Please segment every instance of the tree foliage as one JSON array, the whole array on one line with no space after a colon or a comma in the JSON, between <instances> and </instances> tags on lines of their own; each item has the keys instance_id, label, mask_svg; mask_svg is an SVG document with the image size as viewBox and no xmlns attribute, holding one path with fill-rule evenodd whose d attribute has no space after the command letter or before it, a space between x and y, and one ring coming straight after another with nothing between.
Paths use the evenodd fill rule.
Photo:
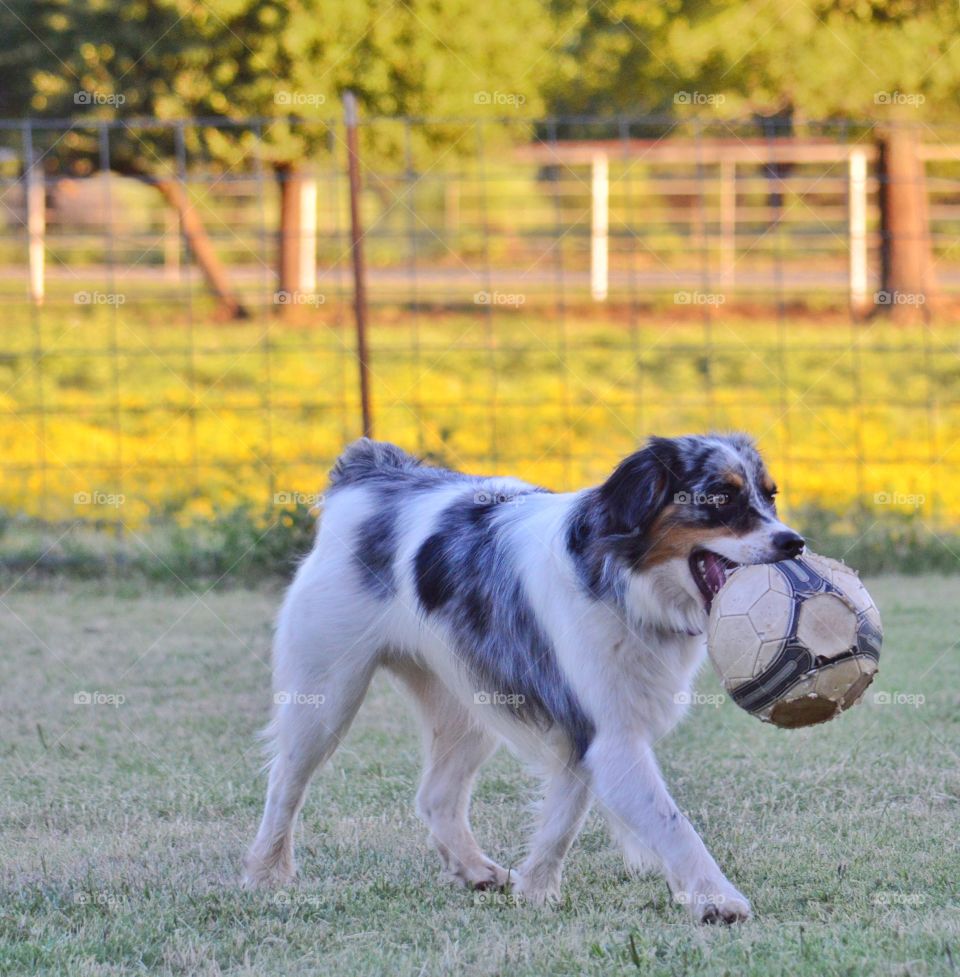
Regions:
<instances>
[{"instance_id":1,"label":"tree foliage","mask_svg":"<svg viewBox=\"0 0 960 977\"><path fill-rule=\"evenodd\" d=\"M402 115L459 118L480 115L537 114L543 110L540 88L554 26L538 0L487 0L482 5L462 0L411 0L390 4L363 0L7 0L14 31L0 42L0 114L7 116L44 115L113 118L206 119L210 124L190 129L191 148L230 166L247 155L255 140L265 147L268 162L293 162L332 143L327 122L340 119L342 92L353 89L367 115ZM171 158L170 134L127 134L115 147L119 165L145 169ZM418 148L454 148L464 135L464 127L451 122L417 128ZM405 133L385 127L375 151L396 156L407 152ZM253 117L268 119L261 134L214 125ZM89 138L78 132L66 142L78 151L92 151Z\"/></svg>"},{"instance_id":2,"label":"tree foliage","mask_svg":"<svg viewBox=\"0 0 960 977\"><path fill-rule=\"evenodd\" d=\"M926 0L811 0L783 4L762 0L616 0L598 5L580 0L554 0L553 12L564 32L563 54L549 83L547 96L557 112L600 113L648 111L682 114L709 106L712 113L732 117L787 115L800 119L849 119L896 117L921 121L948 121L958 116L957 86L960 79L960 9L957 4Z\"/></svg>"}]
</instances>

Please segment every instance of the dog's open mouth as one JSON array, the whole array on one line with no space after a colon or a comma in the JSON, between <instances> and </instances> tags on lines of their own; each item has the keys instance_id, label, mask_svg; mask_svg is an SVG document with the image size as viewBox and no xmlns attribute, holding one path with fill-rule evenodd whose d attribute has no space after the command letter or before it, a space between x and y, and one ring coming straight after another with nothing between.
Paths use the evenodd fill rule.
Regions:
<instances>
[{"instance_id":1,"label":"dog's open mouth","mask_svg":"<svg viewBox=\"0 0 960 977\"><path fill-rule=\"evenodd\" d=\"M713 598L723 586L730 571L737 568L738 564L720 555L705 549L696 549L690 554L689 563L692 575L705 600L708 611Z\"/></svg>"}]
</instances>

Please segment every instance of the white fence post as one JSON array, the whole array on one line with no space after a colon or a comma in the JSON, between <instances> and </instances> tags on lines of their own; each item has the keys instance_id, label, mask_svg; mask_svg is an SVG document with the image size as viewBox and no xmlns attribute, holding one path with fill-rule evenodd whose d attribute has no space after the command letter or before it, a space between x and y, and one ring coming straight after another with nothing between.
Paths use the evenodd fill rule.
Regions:
<instances>
[{"instance_id":1,"label":"white fence post","mask_svg":"<svg viewBox=\"0 0 960 977\"><path fill-rule=\"evenodd\" d=\"M315 293L317 288L317 236L318 232L317 219L318 191L316 178L312 175L303 177L301 184L300 207L300 227L301 239L299 251L299 267L298 271L299 291L308 294Z\"/></svg>"},{"instance_id":2,"label":"white fence post","mask_svg":"<svg viewBox=\"0 0 960 977\"><path fill-rule=\"evenodd\" d=\"M591 274L591 296L596 301L605 301L608 295L609 276L608 265L609 191L609 177L608 158L605 153L598 153L593 156L591 167L592 181Z\"/></svg>"},{"instance_id":3,"label":"white fence post","mask_svg":"<svg viewBox=\"0 0 960 977\"><path fill-rule=\"evenodd\" d=\"M848 171L849 189L849 287L851 307L855 310L862 310L867 304L867 156L863 148L855 147L850 150Z\"/></svg>"},{"instance_id":4,"label":"white fence post","mask_svg":"<svg viewBox=\"0 0 960 977\"><path fill-rule=\"evenodd\" d=\"M45 297L45 235L46 225L45 202L45 188L42 168L30 158L26 160L25 186L28 244L29 285L31 300L37 305L42 305Z\"/></svg>"},{"instance_id":5,"label":"white fence post","mask_svg":"<svg viewBox=\"0 0 960 977\"><path fill-rule=\"evenodd\" d=\"M733 288L735 280L736 238L736 161L729 159L722 159L720 163L720 180L721 280L726 291Z\"/></svg>"}]
</instances>

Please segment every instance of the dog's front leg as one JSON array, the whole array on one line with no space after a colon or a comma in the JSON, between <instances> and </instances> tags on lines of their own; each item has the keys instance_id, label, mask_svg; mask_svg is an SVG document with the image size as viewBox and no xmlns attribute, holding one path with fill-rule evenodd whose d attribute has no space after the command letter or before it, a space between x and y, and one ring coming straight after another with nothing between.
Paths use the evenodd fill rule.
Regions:
<instances>
[{"instance_id":1,"label":"dog's front leg","mask_svg":"<svg viewBox=\"0 0 960 977\"><path fill-rule=\"evenodd\" d=\"M653 859L662 870L675 899L686 904L696 921L730 923L749 918L750 903L726 878L690 823L677 807L665 785L650 747L630 737L619 735L596 738L584 759L592 777L595 794L604 807L612 828L624 847L628 857L636 861Z\"/></svg>"}]
</instances>

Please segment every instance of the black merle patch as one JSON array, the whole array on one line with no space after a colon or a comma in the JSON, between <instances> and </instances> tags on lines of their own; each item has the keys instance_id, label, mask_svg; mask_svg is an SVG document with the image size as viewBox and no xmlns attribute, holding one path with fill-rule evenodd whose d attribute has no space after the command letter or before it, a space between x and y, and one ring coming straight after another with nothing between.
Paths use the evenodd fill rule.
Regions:
<instances>
[{"instance_id":1,"label":"black merle patch","mask_svg":"<svg viewBox=\"0 0 960 977\"><path fill-rule=\"evenodd\" d=\"M390 508L376 513L363 521L357 529L354 559L364 584L375 596L384 599L396 594L396 582L394 570L398 534L396 513Z\"/></svg>"},{"instance_id":2,"label":"black merle patch","mask_svg":"<svg viewBox=\"0 0 960 977\"><path fill-rule=\"evenodd\" d=\"M447 560L445 537L440 533L434 533L419 548L415 557L414 574L418 597L425 610L429 612L436 611L447 603L454 595L455 583L453 571Z\"/></svg>"},{"instance_id":3,"label":"black merle patch","mask_svg":"<svg viewBox=\"0 0 960 977\"><path fill-rule=\"evenodd\" d=\"M434 533L420 546L413 563L418 597L425 612L449 624L455 650L477 684L476 691L507 699L504 707L523 721L533 722L543 728L558 726L568 734L578 757L584 756L595 729L560 671L552 645L537 620L518 573L503 542L502 531L516 515L525 495L536 495L536 490L509 500L478 504L473 493L467 493L441 513Z\"/></svg>"}]
</instances>

